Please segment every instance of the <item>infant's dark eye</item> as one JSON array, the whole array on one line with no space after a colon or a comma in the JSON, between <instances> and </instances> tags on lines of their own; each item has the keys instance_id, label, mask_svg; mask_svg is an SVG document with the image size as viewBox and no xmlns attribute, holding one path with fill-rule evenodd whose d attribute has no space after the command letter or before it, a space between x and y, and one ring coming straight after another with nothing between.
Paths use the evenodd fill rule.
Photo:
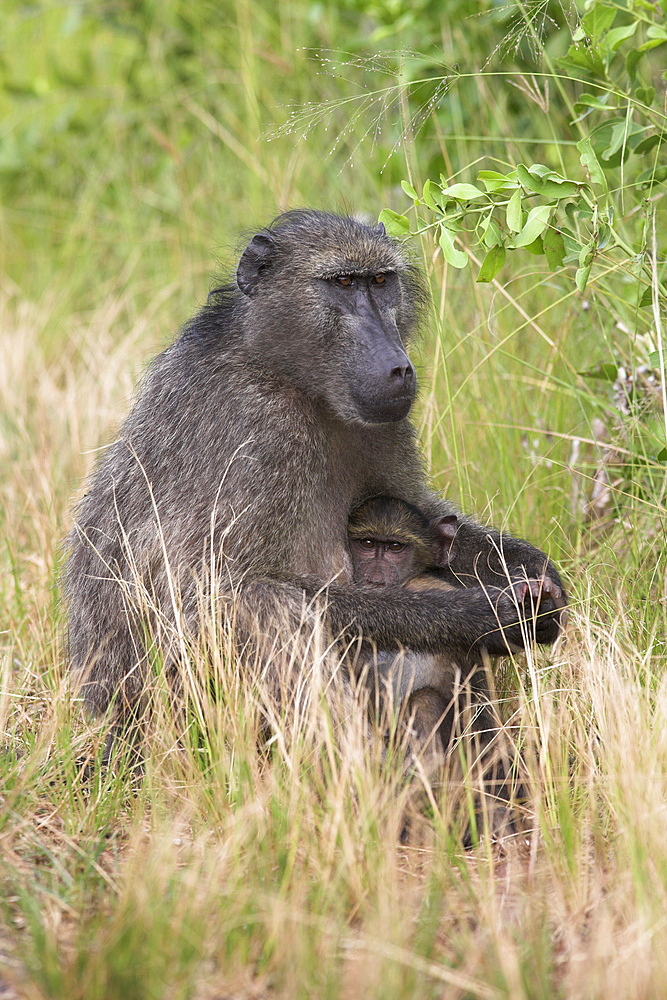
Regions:
<instances>
[{"instance_id":1,"label":"infant's dark eye","mask_svg":"<svg viewBox=\"0 0 667 1000\"><path fill-rule=\"evenodd\" d=\"M338 284L344 287L348 287L352 285L353 280L351 275L338 275L335 279Z\"/></svg>"},{"instance_id":2,"label":"infant's dark eye","mask_svg":"<svg viewBox=\"0 0 667 1000\"><path fill-rule=\"evenodd\" d=\"M397 542L389 542L386 547L392 552L398 552L402 551L405 547L403 543Z\"/></svg>"},{"instance_id":3,"label":"infant's dark eye","mask_svg":"<svg viewBox=\"0 0 667 1000\"><path fill-rule=\"evenodd\" d=\"M374 275L372 280L374 284L379 285L384 284L386 279L384 273L379 273Z\"/></svg>"}]
</instances>

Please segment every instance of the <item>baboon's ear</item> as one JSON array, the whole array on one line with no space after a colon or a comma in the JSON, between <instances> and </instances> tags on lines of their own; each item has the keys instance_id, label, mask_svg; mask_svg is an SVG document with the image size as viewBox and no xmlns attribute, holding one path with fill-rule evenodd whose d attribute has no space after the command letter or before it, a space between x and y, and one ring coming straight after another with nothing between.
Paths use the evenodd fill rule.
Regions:
<instances>
[{"instance_id":1,"label":"baboon's ear","mask_svg":"<svg viewBox=\"0 0 667 1000\"><path fill-rule=\"evenodd\" d=\"M429 524L435 536L433 549L434 566L443 568L451 563L454 555L454 544L458 523L456 515L440 516Z\"/></svg>"},{"instance_id":2,"label":"baboon's ear","mask_svg":"<svg viewBox=\"0 0 667 1000\"><path fill-rule=\"evenodd\" d=\"M380 222L377 225L376 230L379 235L386 235L386 229L384 223Z\"/></svg>"},{"instance_id":3,"label":"baboon's ear","mask_svg":"<svg viewBox=\"0 0 667 1000\"><path fill-rule=\"evenodd\" d=\"M255 292L262 273L269 268L275 256L275 243L269 233L264 232L255 235L241 257L237 270L237 283L241 291L248 296L252 296Z\"/></svg>"}]
</instances>

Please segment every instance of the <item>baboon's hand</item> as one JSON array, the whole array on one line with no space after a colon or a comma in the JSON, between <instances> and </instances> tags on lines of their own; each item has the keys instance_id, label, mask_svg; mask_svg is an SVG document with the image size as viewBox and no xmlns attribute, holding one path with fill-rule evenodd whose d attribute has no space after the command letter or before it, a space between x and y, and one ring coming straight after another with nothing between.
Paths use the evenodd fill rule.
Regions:
<instances>
[{"instance_id":1,"label":"baboon's hand","mask_svg":"<svg viewBox=\"0 0 667 1000\"><path fill-rule=\"evenodd\" d=\"M503 589L488 586L482 591L491 611L496 626L480 637L479 644L490 653L497 654L520 651L533 641L543 644L553 643L566 623L567 613L565 609L567 601L561 586L550 578L528 579L524 578Z\"/></svg>"},{"instance_id":2,"label":"baboon's hand","mask_svg":"<svg viewBox=\"0 0 667 1000\"><path fill-rule=\"evenodd\" d=\"M525 620L534 624L535 637L540 644L553 642L561 630L565 628L568 620L567 599L561 585L547 575L537 579L521 579L514 581L512 588L515 598Z\"/></svg>"},{"instance_id":3,"label":"baboon's hand","mask_svg":"<svg viewBox=\"0 0 667 1000\"><path fill-rule=\"evenodd\" d=\"M512 586L504 588L486 587L468 589L470 618L480 629L475 645L491 654L498 655L522 651L531 638L531 633L526 627L524 610L517 597Z\"/></svg>"}]
</instances>

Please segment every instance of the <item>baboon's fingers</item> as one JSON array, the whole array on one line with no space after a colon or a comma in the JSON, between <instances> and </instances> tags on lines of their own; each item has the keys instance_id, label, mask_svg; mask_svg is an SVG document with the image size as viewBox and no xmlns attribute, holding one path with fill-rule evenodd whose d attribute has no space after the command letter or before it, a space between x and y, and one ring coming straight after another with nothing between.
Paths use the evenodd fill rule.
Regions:
<instances>
[{"instance_id":1,"label":"baboon's fingers","mask_svg":"<svg viewBox=\"0 0 667 1000\"><path fill-rule=\"evenodd\" d=\"M533 581L539 585L539 593L532 592L534 596L538 596L542 601L546 597L551 599L557 608L562 608L566 606L567 600L561 587L546 575L541 581Z\"/></svg>"},{"instance_id":2,"label":"baboon's fingers","mask_svg":"<svg viewBox=\"0 0 667 1000\"><path fill-rule=\"evenodd\" d=\"M514 592L519 603L525 602L526 598L530 596L535 606L547 610L541 606L551 604L556 608L562 608L566 606L567 600L561 587L549 577L546 576L538 579L534 578L515 581L513 585Z\"/></svg>"},{"instance_id":3,"label":"baboon's fingers","mask_svg":"<svg viewBox=\"0 0 667 1000\"><path fill-rule=\"evenodd\" d=\"M531 586L531 594L536 599L538 615L553 614L553 618L557 621L561 630L565 629L569 619L569 615L567 611L567 599L561 587L546 575L541 581L530 581L535 587Z\"/></svg>"},{"instance_id":4,"label":"baboon's fingers","mask_svg":"<svg viewBox=\"0 0 667 1000\"><path fill-rule=\"evenodd\" d=\"M519 580L513 583L512 587L517 602L521 607L529 593L531 593L530 584L533 581Z\"/></svg>"},{"instance_id":5,"label":"baboon's fingers","mask_svg":"<svg viewBox=\"0 0 667 1000\"><path fill-rule=\"evenodd\" d=\"M559 631L565 628L568 622L567 599L561 586L549 577L545 576L540 578L521 579L514 582L512 586L515 599L527 618L536 617L536 632L538 641L542 641L542 636L554 631L554 622L556 627L553 637L548 641L553 641Z\"/></svg>"}]
</instances>

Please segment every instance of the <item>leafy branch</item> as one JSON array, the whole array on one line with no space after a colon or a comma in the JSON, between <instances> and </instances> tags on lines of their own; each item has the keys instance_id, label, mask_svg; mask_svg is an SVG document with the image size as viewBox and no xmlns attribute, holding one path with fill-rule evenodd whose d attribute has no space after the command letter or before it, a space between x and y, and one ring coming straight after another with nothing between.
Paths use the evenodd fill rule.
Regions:
<instances>
[{"instance_id":1,"label":"leafy branch","mask_svg":"<svg viewBox=\"0 0 667 1000\"><path fill-rule=\"evenodd\" d=\"M581 169L565 174L544 163L515 164L505 172L487 169L478 171L475 183L452 183L444 176L426 181L420 194L407 180L401 183L416 210L417 224L414 233L432 230L446 260L453 268L467 268L470 256L461 247L474 245L485 251L476 281L491 282L506 264L508 255L519 250L545 258L550 270L576 264L575 285L583 293L597 255L616 251L617 264L628 267L639 283L638 306L651 306L651 256L649 250L650 220L656 195L662 197L667 172L665 115L653 106L656 90L639 77L640 64L648 52L667 43L667 32L657 5L643 1L627 9L594 0L572 33L572 44L559 62L565 72L576 75L576 85L588 85L598 93L583 92L570 104L581 139L576 143ZM393 236L407 236L413 231L407 216L385 209L379 217ZM638 223L628 235L623 200L631 195L639 204ZM614 171L622 167L624 183L617 187ZM627 86L612 77L625 75ZM657 285L660 297L665 295L664 284ZM623 116L613 116L625 104ZM586 131L583 125L593 121L593 127Z\"/></svg>"}]
</instances>

